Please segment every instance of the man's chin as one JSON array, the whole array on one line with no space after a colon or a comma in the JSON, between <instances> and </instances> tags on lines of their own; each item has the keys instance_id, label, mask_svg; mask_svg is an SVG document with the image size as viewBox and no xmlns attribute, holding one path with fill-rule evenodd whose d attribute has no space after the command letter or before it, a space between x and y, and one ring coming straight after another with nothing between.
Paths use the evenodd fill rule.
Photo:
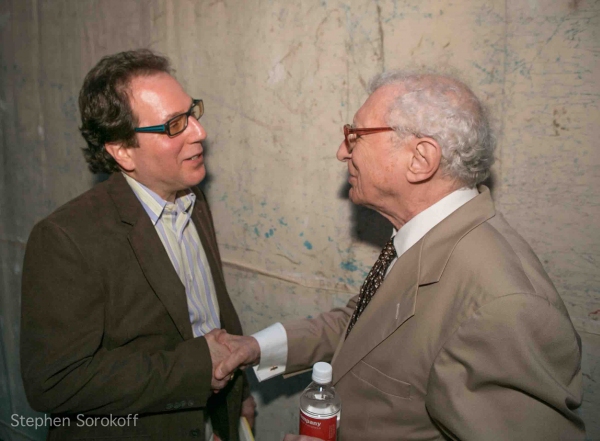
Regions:
<instances>
[{"instance_id":1,"label":"man's chin","mask_svg":"<svg viewBox=\"0 0 600 441\"><path fill-rule=\"evenodd\" d=\"M199 185L206 177L207 173L204 164L202 164L202 166L200 170L198 170L198 171L194 177L194 181L197 181L192 185Z\"/></svg>"},{"instance_id":2,"label":"man's chin","mask_svg":"<svg viewBox=\"0 0 600 441\"><path fill-rule=\"evenodd\" d=\"M351 187L348 194L349 198L353 204L360 205L360 203L359 199L356 194L356 189L355 191L354 187Z\"/></svg>"}]
</instances>

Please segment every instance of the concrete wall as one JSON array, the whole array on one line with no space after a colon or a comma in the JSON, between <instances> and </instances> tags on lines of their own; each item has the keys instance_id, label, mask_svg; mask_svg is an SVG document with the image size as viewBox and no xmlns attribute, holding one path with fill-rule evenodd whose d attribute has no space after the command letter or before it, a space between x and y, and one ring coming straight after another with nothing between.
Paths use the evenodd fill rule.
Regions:
<instances>
[{"instance_id":1,"label":"concrete wall","mask_svg":"<svg viewBox=\"0 0 600 441\"><path fill-rule=\"evenodd\" d=\"M532 245L556 284L584 341L584 375L585 401L582 409L590 439L600 439L600 235L597 228L600 215L600 154L596 144L600 136L600 2L593 0L374 0L311 0L299 3L280 0L82 0L5 0L0 3L0 240L2 292L0 296L0 438L5 440L42 439L41 430L11 428L11 414L29 414L19 374L18 347L20 275L24 248L31 226L50 211L93 185L79 148L84 144L78 133L77 95L85 73L104 55L145 45L172 57L177 76L192 96L204 98L208 177L204 187L212 205L229 288L248 334L279 320L314 315L354 296L391 229L376 213L355 207L346 199L346 168L334 156L342 137L341 130L366 98L365 85L371 75L395 67L452 69L465 78L496 114L499 142L492 189L500 210ZM288 380L278 379L252 387L259 403L257 440L277 440L297 427L297 394L310 380L303 376Z\"/></svg>"}]
</instances>

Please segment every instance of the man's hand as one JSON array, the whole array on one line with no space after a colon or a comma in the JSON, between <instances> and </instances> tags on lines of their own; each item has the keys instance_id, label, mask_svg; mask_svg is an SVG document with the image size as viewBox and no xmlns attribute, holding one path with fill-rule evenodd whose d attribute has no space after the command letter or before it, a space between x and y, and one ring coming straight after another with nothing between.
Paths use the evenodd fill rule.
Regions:
<instances>
[{"instance_id":1,"label":"man's hand","mask_svg":"<svg viewBox=\"0 0 600 441\"><path fill-rule=\"evenodd\" d=\"M222 329L213 329L212 331L204 335L208 345L211 357L213 369L211 384L212 391L218 394L218 391L224 388L233 375L231 371L221 376L217 377L215 375L217 367L230 357L231 352L228 347L218 341L218 337L223 334L226 334L226 331Z\"/></svg>"},{"instance_id":2,"label":"man's hand","mask_svg":"<svg viewBox=\"0 0 600 441\"><path fill-rule=\"evenodd\" d=\"M283 440L284 441L322 441L321 439L304 435L300 435L286 434Z\"/></svg>"},{"instance_id":3,"label":"man's hand","mask_svg":"<svg viewBox=\"0 0 600 441\"><path fill-rule=\"evenodd\" d=\"M214 375L216 379L221 380L232 374L236 369L256 365L260 360L260 348L257 341L254 337L230 335L224 331L217 335L218 342L226 346L231 351L231 355L214 369Z\"/></svg>"},{"instance_id":4,"label":"man's hand","mask_svg":"<svg viewBox=\"0 0 600 441\"><path fill-rule=\"evenodd\" d=\"M249 397L242 402L241 415L246 418L252 430L254 427L256 408L256 403L251 394Z\"/></svg>"}]
</instances>

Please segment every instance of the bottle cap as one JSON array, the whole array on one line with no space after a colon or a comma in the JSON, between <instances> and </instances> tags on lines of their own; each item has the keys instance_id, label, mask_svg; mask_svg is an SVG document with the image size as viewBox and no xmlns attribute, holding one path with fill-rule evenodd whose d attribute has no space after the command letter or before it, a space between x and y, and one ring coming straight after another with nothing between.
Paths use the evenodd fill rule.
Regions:
<instances>
[{"instance_id":1,"label":"bottle cap","mask_svg":"<svg viewBox=\"0 0 600 441\"><path fill-rule=\"evenodd\" d=\"M322 384L330 383L332 380L332 368L330 364L325 362L318 362L313 366L312 375L312 380L317 383Z\"/></svg>"}]
</instances>

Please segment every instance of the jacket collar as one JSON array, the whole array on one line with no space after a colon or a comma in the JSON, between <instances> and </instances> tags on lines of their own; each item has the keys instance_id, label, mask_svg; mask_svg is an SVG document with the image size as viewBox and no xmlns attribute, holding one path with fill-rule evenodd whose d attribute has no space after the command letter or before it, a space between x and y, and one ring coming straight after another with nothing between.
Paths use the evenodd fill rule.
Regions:
<instances>
[{"instance_id":1,"label":"jacket collar","mask_svg":"<svg viewBox=\"0 0 600 441\"><path fill-rule=\"evenodd\" d=\"M488 187L481 185L479 189L480 194L436 226L423 238L419 284L423 285L438 282L455 247L466 234L495 215L495 208Z\"/></svg>"},{"instance_id":2,"label":"jacket collar","mask_svg":"<svg viewBox=\"0 0 600 441\"><path fill-rule=\"evenodd\" d=\"M175 323L181 335L186 340L194 337L190 322L185 289L178 276L148 215L121 173L115 173L107 180L108 192L114 202L121 221L131 227L128 239L147 280ZM210 211L203 195L197 188L191 188L197 198L192 213L192 219L206 254L212 275L221 314L221 327L231 333L242 335L242 329L226 289L217 243L214 236Z\"/></svg>"},{"instance_id":3,"label":"jacket collar","mask_svg":"<svg viewBox=\"0 0 600 441\"><path fill-rule=\"evenodd\" d=\"M137 260L146 278L156 295L163 304L184 340L193 338L193 333L190 322L185 289L178 276L169 258L150 218L121 173L113 173L107 181L107 191L115 205L121 221L131 227L128 235L128 239Z\"/></svg>"},{"instance_id":4,"label":"jacket collar","mask_svg":"<svg viewBox=\"0 0 600 441\"><path fill-rule=\"evenodd\" d=\"M355 365L406 321L415 314L417 294L419 286L437 283L440 279L455 247L466 234L495 215L494 205L487 187L481 185L479 195L461 207L437 225L404 254L400 257L355 325L347 340L341 339L333 359L333 378L335 384Z\"/></svg>"}]
</instances>

